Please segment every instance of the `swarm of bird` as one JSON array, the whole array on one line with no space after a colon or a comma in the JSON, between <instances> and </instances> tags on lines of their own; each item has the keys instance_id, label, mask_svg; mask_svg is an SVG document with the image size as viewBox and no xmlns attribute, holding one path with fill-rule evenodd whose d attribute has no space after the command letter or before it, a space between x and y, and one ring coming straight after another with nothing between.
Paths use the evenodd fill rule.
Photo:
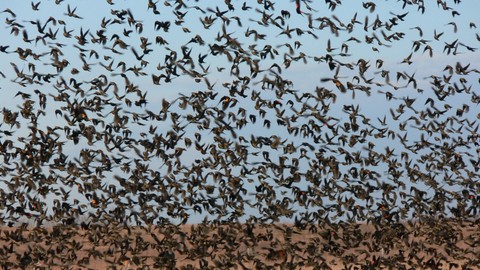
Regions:
<instances>
[{"instance_id":1,"label":"swarm of bird","mask_svg":"<svg viewBox=\"0 0 480 270\"><path fill-rule=\"evenodd\" d=\"M0 3L0 19L3 23L0 45L0 94L3 106L0 127L0 264L5 269L419 269L478 269L480 265L480 226L479 219L480 195L479 74L477 48L480 38L475 21L466 21L460 11L463 0L410 0L343 3L339 0L253 1L196 1L176 0L131 2L112 0L93 2L109 12L98 17L75 1L44 1L25 4ZM445 24L429 30L408 18L430 14L447 19Z\"/></svg>"}]
</instances>

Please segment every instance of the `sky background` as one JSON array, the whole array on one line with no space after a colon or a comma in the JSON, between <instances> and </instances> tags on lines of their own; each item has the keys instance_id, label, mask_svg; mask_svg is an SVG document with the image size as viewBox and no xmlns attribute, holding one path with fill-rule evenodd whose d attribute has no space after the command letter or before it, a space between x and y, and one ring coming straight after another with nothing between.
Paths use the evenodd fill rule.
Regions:
<instances>
[{"instance_id":1,"label":"sky background","mask_svg":"<svg viewBox=\"0 0 480 270\"><path fill-rule=\"evenodd\" d=\"M301 93L314 93L317 86L335 90L337 98L330 106L329 116L338 119L339 123L348 122L348 113L344 112L345 105L359 106L361 112L376 126L385 115L391 128L398 131L398 123L416 115L410 110L397 121L391 121L390 111L396 109L406 97L415 99L414 108L422 110L427 99L435 97L430 87L431 75L443 77L447 65L454 67L458 62L465 66L470 62L470 69L478 68L480 57L477 51L471 52L462 46L458 46L458 54L445 55L444 46L456 40L473 48L478 48L478 30L470 24L480 25L476 1L461 1L458 5L448 2L460 15L452 16L452 10L445 10L432 1L425 2L425 13L421 14L414 5L402 9L403 1L377 1L373 13L362 7L362 1L346 1L332 12L324 1L313 1L309 3L313 10L308 10L302 1L302 14L295 13L295 1L276 1L275 10L266 12L280 15L281 10L289 10L290 16L282 27L302 29L305 33L299 36L293 31L291 38L280 34L283 30L272 25L263 26L258 23L262 16L263 6L254 1L245 1L252 8L242 11L243 1L232 1L237 10L225 14L231 21L224 29L245 48L255 45L257 51L269 45L279 52L275 59L267 58L260 61L260 69L268 69L276 62L282 69L281 77L292 82L292 89ZM163 73L156 67L165 62L165 56L173 50L182 55L182 46L187 46L191 51L192 58L196 60L199 55L206 55L204 67L209 66L207 77L218 97L211 105L217 105L220 97L228 94L225 85L236 79L230 73L230 64L223 55L211 55L209 45L223 43L215 40L222 29L221 19L217 19L209 29L205 29L199 18L215 15L215 10L228 10L223 1L184 1L189 8L177 10L186 13L180 26L175 24L175 1L157 1L159 14L155 15L147 7L147 1L116 1L111 5L104 1L64 1L59 4L43 0L35 11L29 1L1 1L0 10L11 9L16 17L7 12L0 13L0 21L4 22L0 28L1 46L8 46L5 53L0 53L2 64L0 70L6 77L0 80L0 107L15 111L23 101L16 94L20 91L33 94L36 88L45 94L56 93L51 84L63 77L68 83L71 77L88 89L89 82L102 74L119 84L120 92L124 91L120 67L109 73L99 63L106 65L113 60L115 65L122 61L129 67L140 66L130 48L140 52L140 37L147 37L153 51L142 58L149 63L142 71L146 76L136 76L130 71L125 73L132 82L147 93L147 105L141 108L123 106L121 110L131 113L147 110L159 112L163 99L173 103L182 94L188 96L193 92L207 90L203 79L198 82L188 75L182 75L159 85L153 84L151 75ZM334 16L346 24L356 15L358 21L364 23L367 16L370 25L378 18L385 22L396 15L407 14L386 34L403 33L403 39L391 42L385 41L380 30L373 30L371 26L365 31L362 25L356 25L352 32L342 31L336 36L327 28L314 30L315 37L307 33L309 18L313 18L315 26L320 24L316 19L325 17L335 21ZM358 61L363 58L371 66L364 75L380 85L371 85L371 96L360 91L340 93L331 81L321 80L334 77L337 70L330 70L325 62L314 61L318 57L324 57L328 52L339 62L353 64L352 70L341 66L338 76L345 82L358 75ZM113 10L128 10L143 27L142 34L127 24L110 25L104 30L109 42L104 46L90 42L83 46L86 62L91 65L90 71L84 71L75 37L89 30L88 39L99 30L102 20L114 19ZM23 86L15 82L16 75L11 63L30 75L29 64L34 64L36 72L56 74L50 83ZM290 137L284 129L265 128L259 123L238 132L248 140L251 135L268 137L275 135L300 143L300 139ZM58 125L63 126L66 122L54 112L66 104L54 103L52 97L48 95L48 105L39 125L43 127ZM406 81L396 81L397 71L416 76L417 90L410 85L397 90L385 84L385 79L379 76L382 69L390 71L391 84L405 86ZM68 60L69 66L59 73L49 64L51 47L60 45L63 59ZM64 151L71 161L83 149L105 149L99 142L90 147L83 138L80 144L65 143ZM55 26L51 21L45 30L58 31L56 40L34 41L39 34L35 22L45 23L51 16L58 22ZM280 45L288 43L293 45L296 40L302 46L294 51L294 55L306 54L305 61L292 62L287 69L283 63L289 48ZM274 92L261 89L261 80L265 72L252 80L247 91L259 91L265 99L276 100ZM24 118L18 127L1 126L2 130L14 131L14 138L29 136L28 122ZM105 47L113 47L110 37L117 33L130 47L116 54ZM29 48L38 54L46 53L38 60L31 59L20 60L16 52L17 48ZM385 138L375 141L376 149L395 148L400 154L403 145ZM470 101L466 93L448 97L448 104L455 109ZM182 158L184 164L192 163L201 156L194 149L187 149ZM478 72L463 76L473 85L472 92L478 92ZM156 21L172 21L169 32L153 29ZM365 43L365 36L376 35L389 47ZM6 21L12 19L23 26L18 35L13 35ZM425 134L409 126L408 137L412 143ZM149 128L132 123L133 137L138 138ZM465 118L475 120L478 114L478 104L470 104L470 110ZM246 30L255 30L267 37L263 40L254 40L253 36L245 37ZM239 99L241 106L250 112L255 105L247 99ZM165 171L165 166L160 159L152 159L150 165ZM78 190L73 190L69 200L85 200ZM198 34L207 45L187 43ZM169 121L156 123L159 131L171 128ZM258 178L252 183L245 184L252 197ZM415 41L426 41L416 53L412 46ZM66 16L68 7L79 15L82 19ZM168 41L167 45L154 44L157 35ZM278 160L281 152L270 149L272 160ZM203 132L205 142L213 142L211 133ZM97 115L108 122L113 120L112 114ZM190 222L199 222L204 215L192 215ZM346 55L340 55L342 44L349 44ZM389 101L384 96L388 90L397 98ZM51 205L58 195L52 195L47 198L47 205ZM433 57L424 51L426 44L432 47ZM33 41L24 43L23 29ZM175 106L171 108L184 115L190 113ZM435 31L445 33L437 40L433 39ZM350 37L356 37L362 43L346 42ZM99 58L89 57L91 50L99 52ZM360 144L347 150L360 151L364 145ZM308 171L308 162L299 165L302 171ZM384 164L375 170L384 173L387 169ZM240 67L242 74L249 75L245 65ZM407 183L420 188L427 188L421 183ZM109 176L118 175L129 176L117 170ZM300 182L298 188L307 188L308 183ZM379 59L384 63L380 69L375 66ZM411 54L410 64L401 62ZM72 68L78 68L79 74L71 75ZM199 132L194 128L187 127L186 132ZM133 30L128 37L123 34L124 30ZM242 26L236 24L235 16L241 19ZM72 34L70 38L64 37L64 31ZM328 43L335 50L327 52ZM290 191L278 188L288 196ZM108 185L110 180L103 179L102 183ZM202 70L197 62L195 70ZM258 215L255 209L250 209L251 213ZM421 27L422 36L415 27ZM444 117L454 114L454 109ZM316 145L316 152L323 145ZM258 157L251 162L261 161ZM112 57L105 61L104 56Z\"/></svg>"}]
</instances>

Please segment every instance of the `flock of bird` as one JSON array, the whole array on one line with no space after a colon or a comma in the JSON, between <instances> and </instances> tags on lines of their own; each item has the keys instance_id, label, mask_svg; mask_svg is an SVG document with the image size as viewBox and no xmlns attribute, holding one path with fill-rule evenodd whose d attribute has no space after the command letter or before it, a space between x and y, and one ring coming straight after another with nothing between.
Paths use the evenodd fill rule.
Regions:
<instances>
[{"instance_id":1,"label":"flock of bird","mask_svg":"<svg viewBox=\"0 0 480 270\"><path fill-rule=\"evenodd\" d=\"M335 13L347 4L338 0L254 1L147 1L139 8L113 0L102 2L111 12L94 21L86 8L76 7L77 1L31 1L30 13L7 6L0 13L4 26L0 48L1 96L13 98L3 106L0 127L0 223L0 264L5 269L94 269L104 265L113 269L199 268L288 269L336 269L331 257L344 269L478 269L480 236L479 217L480 197L479 72L474 61L480 38L475 21L463 21L460 0L448 1L401 0L387 4L399 13L379 10L379 2L357 2L348 19ZM430 32L418 26L405 29L410 17L430 12L452 20ZM413 66L440 56L451 61L426 76ZM297 88L311 79L303 67L319 70L308 88ZM196 219L199 224L183 229ZM298 240L307 231L308 237Z\"/></svg>"}]
</instances>

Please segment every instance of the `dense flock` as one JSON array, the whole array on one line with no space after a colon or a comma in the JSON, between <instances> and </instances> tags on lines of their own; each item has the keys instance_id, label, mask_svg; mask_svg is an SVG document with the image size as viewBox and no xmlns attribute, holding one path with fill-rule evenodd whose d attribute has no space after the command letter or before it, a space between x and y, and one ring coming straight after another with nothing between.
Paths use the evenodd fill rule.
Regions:
<instances>
[{"instance_id":1,"label":"dense flock","mask_svg":"<svg viewBox=\"0 0 480 270\"><path fill-rule=\"evenodd\" d=\"M0 90L2 113L0 125L0 264L5 269L101 269L205 269L478 269L479 263L480 226L478 222L480 201L479 168L479 42L478 18L465 16L465 1L455 0L342 1L338 0L240 1L83 1L43 0L39 2L1 3Z\"/></svg>"}]
</instances>

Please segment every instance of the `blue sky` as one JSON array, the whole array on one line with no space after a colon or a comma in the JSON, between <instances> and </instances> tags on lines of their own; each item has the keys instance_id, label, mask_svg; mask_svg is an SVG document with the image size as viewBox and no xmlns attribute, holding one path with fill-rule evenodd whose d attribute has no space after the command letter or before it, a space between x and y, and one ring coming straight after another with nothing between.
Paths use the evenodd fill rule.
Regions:
<instances>
[{"instance_id":1,"label":"blue sky","mask_svg":"<svg viewBox=\"0 0 480 270\"><path fill-rule=\"evenodd\" d=\"M252 8L247 11L241 11L242 1L233 1L237 9L227 14L231 22L225 29L228 34L242 44L243 49L254 45L257 51L269 45L279 52L275 59L266 58L259 62L260 69L268 69L276 62L282 69L281 77L292 81L292 88L302 93L314 93L317 87L333 89L337 97L336 102L331 104L329 116L339 119L340 123L348 122L348 114L343 111L345 105L359 106L361 113L370 118L373 125L379 125L377 118L390 118L390 109L396 109L406 97L417 99L414 106L418 111L422 110L427 99L434 96L430 87L431 75L442 76L447 65L454 67L458 61L465 67L470 62L470 69L478 68L479 54L468 50L463 45L458 47L458 54L445 55L444 50L445 44L457 40L467 46L478 48L479 42L475 36L480 32L470 24L480 25L475 1L463 1L457 5L450 4L460 15L452 17L452 10L444 10L434 2L426 3L425 14L421 14L415 6L408 6L404 10L400 1L377 1L375 10L371 13L363 8L360 1L345 2L333 11L329 10L323 0L308 3L315 11L308 11L302 2L303 15L295 13L295 1L277 1L273 15L279 16L282 9L290 12L290 18L285 20L284 29L300 28L304 33L300 36L292 31L292 38L279 34L283 31L274 25L262 26L256 22L261 19L263 7L255 2L247 2ZM0 10L11 9L16 15L15 21L24 26L17 37L12 35L6 23L0 29L0 35L4 37L0 45L9 47L0 56L3 64L0 70L7 78L0 81L0 106L15 111L22 101L16 94L20 91L33 94L36 88L46 94L55 92L50 84L22 86L12 81L16 76L10 63L14 63L19 69L28 72L29 64L34 64L37 72L56 74L52 82L62 77L68 81L73 78L87 86L88 82L105 73L108 80L118 82L122 92L123 79L119 68L112 72L107 72L99 63L106 65L113 60L115 66L122 61L129 67L140 65L131 51L131 47L140 52L140 37L147 37L153 51L142 58L149 63L143 70L147 76L135 76L132 71L126 73L129 79L147 93L148 103L145 108L121 107L123 111L141 113L145 109L157 112L161 109L162 100L173 101L181 94L188 95L192 92L207 90L204 81L197 82L187 74L174 78L170 83L162 82L159 86L152 83L151 74L161 74L157 66L163 63L166 55L173 51L181 55L181 46L187 46L191 51L192 58L196 60L199 55L206 55L204 67L210 66L206 76L220 97L227 94L225 84L231 83L234 78L230 73L230 65L222 55L215 56L210 54L209 45L222 43L214 39L223 31L220 18L207 30L198 19L210 16L215 17L216 8L213 1L186 1L189 8L180 12L186 11L183 24L175 25L174 1L161 1L157 3L159 14L155 15L147 7L147 2L114 1L114 6L102 1L65 1L58 5L53 1L41 1L38 11L33 10L29 1L1 1ZM49 63L52 56L46 55L37 60L32 59L20 60L17 53L12 53L18 48L31 48L36 54L49 53L53 44L32 43L24 44L22 33L24 28L31 40L37 36L37 26L30 22L38 20L43 24L51 16L57 21L57 25L49 24L46 29L58 30L57 39L49 42L62 44L63 57L71 64L59 74ZM113 10L129 9L135 19L143 24L143 33L138 33L134 27L125 24L108 26L105 33L109 40L106 46L89 42L84 46L86 63L92 64L90 71L83 71L75 36L88 30L93 35L99 30L102 19L115 19ZM336 69L330 70L325 62L317 62L314 58L323 57L329 52L337 61L352 65L352 70L342 66L338 75L344 81L353 81L358 74L358 61L363 58L371 66L364 75L380 85L371 85L371 96L359 91L340 93L331 81L321 81L335 76ZM364 24L366 16L370 25L365 32L362 25L356 25L352 32L342 31L336 37L328 28L318 29L322 17L347 23L356 15L358 21ZM238 133L249 139L251 134L268 137L276 135L300 144L299 139L290 137L286 131L279 128L266 129L260 124L252 125ZM408 12L403 21L397 18L398 25L393 26L390 31L383 30L386 35L395 34L401 40L389 42L383 39L380 29L373 30L372 24L377 17L383 22ZM405 81L396 81L396 72L404 72L410 75L414 74L418 84L416 90L411 85L397 90L385 84L385 79L379 76L382 70L389 70L392 84L400 86L406 85ZM54 102L49 95L48 108L39 126L65 125L65 121L54 113L63 106ZM116 33L131 46L120 54L116 54L104 48L113 46L110 37ZM265 73L253 78L248 91L259 91L266 100L276 100L274 93L262 90L260 81ZM289 67L285 66L288 50L283 44L301 43L300 48L296 49L293 56L306 55L305 61L292 61ZM65 143L64 148L72 160L80 150L89 147L83 138L80 144ZM382 150L387 146L396 149L399 154L403 146L397 140L392 142L387 138L375 142L377 148ZM448 104L454 108L462 107L469 95L459 94L448 98ZM28 120L22 120L20 127L9 129L15 132L15 136L28 136ZM171 21L170 31L154 30L154 21ZM182 159L187 164L202 156L190 148ZM267 36L264 41L245 36L246 30L255 30ZM409 125L408 136L411 141L418 140L423 134ZM464 76L476 92L478 72ZM148 127L132 124L133 136L140 137ZM470 103L470 111L465 117L473 120L477 117L478 106ZM397 122L391 122L391 128L398 131L398 123L416 115L410 111ZM376 35L387 47L377 43L367 44L364 39ZM207 44L203 46L188 42L198 34ZM66 16L68 6L83 18L79 19ZM241 98L241 106L253 112L253 104ZM165 168L160 159L150 161L152 167ZM157 35L168 41L168 45L154 44ZM159 130L171 128L170 122L156 124ZM1 22L12 18L11 13L3 12L0 16ZM397 100L386 101L385 91L393 93ZM282 152L267 149L276 161ZM417 52L412 49L416 41L425 42ZM204 132L205 142L213 142L211 133ZM433 53L432 58L424 50L426 45L431 46ZM244 76L250 73L243 64L239 70ZM362 151L363 144L347 149L353 151ZM313 19L316 30L308 28L309 18ZM218 8L221 12L228 9L221 0ZM100 54L99 59L88 56L93 50ZM90 147L97 149L104 149L101 144L97 143ZM72 76L71 68L78 68L79 74ZM376 170L384 174L386 169L384 164ZM341 51L342 44L348 44L348 52ZM108 122L113 119L112 114L103 115ZM73 36L67 39L63 34L64 29ZM411 54L410 64L401 62ZM384 62L382 68L376 68L379 59ZM251 193L255 184L245 184ZM352 37L357 38L361 42L346 41ZM301 165L303 170L308 170L308 162ZM127 38L123 30L133 30ZM445 33L435 41L435 33ZM298 187L306 188L308 183L301 182ZM235 16L241 19L242 27L237 24ZM330 52L326 50L328 44L335 49ZM421 27L422 37L415 27ZM188 131L193 133L198 131L193 127ZM310 29L318 38L307 33ZM190 113L177 108L179 113ZM197 63L195 70L202 71ZM452 22L458 28L455 33ZM426 188L420 183L415 186ZM455 75L454 80L462 77ZM274 117L271 110L268 115ZM5 124L0 128L7 129Z\"/></svg>"}]
</instances>

